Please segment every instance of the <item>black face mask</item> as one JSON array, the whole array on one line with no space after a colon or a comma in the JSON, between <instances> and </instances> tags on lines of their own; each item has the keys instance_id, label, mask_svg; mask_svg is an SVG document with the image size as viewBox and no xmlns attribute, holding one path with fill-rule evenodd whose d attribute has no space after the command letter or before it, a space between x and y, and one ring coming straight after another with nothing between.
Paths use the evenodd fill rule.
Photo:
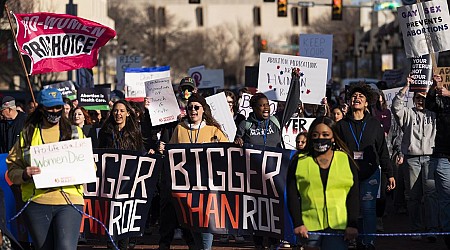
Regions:
<instances>
[{"instance_id":1,"label":"black face mask","mask_svg":"<svg viewBox=\"0 0 450 250\"><path fill-rule=\"evenodd\" d=\"M62 109L59 111L55 112L51 112L44 109L43 111L46 119L50 124L56 124L60 121L62 114L63 110Z\"/></svg>"},{"instance_id":2,"label":"black face mask","mask_svg":"<svg viewBox=\"0 0 450 250\"><path fill-rule=\"evenodd\" d=\"M332 142L330 138L328 139L312 139L312 143L314 151L318 153L324 153L329 150L332 146Z\"/></svg>"}]
</instances>

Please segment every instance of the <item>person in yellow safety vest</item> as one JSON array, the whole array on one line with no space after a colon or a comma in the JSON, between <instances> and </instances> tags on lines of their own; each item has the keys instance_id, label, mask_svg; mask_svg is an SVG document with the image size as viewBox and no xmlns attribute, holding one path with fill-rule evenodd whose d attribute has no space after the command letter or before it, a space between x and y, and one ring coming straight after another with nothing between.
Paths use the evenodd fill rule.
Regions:
<instances>
[{"instance_id":1,"label":"person in yellow safety vest","mask_svg":"<svg viewBox=\"0 0 450 250\"><path fill-rule=\"evenodd\" d=\"M30 163L30 146L34 146L79 138L84 138L83 132L76 126L71 126L69 119L62 115L64 103L60 91L54 88L48 88L41 91L38 96L38 107L28 117L18 140L9 153L7 158L8 176L13 183L21 185L23 202L32 199L24 211L25 223L30 232L33 243L35 249L57 249L76 250L82 216L80 212L73 208L71 203L82 212L84 203L82 185L76 185L43 189L36 189L33 177L41 173L40 167Z\"/></svg>"},{"instance_id":2,"label":"person in yellow safety vest","mask_svg":"<svg viewBox=\"0 0 450 250\"><path fill-rule=\"evenodd\" d=\"M294 233L301 237L301 242L306 247L320 248L322 250L331 249L335 250L348 249L348 241L356 238L358 233L357 226L357 220L359 212L359 199L357 165L348 154L347 147L337 135L335 128L336 124L330 117L317 117L311 125L307 137L307 143L304 151L293 158L288 171L287 182L287 199L289 211L293 221ZM321 236L309 234L309 232L321 232L333 234L328 236Z\"/></svg>"}]
</instances>

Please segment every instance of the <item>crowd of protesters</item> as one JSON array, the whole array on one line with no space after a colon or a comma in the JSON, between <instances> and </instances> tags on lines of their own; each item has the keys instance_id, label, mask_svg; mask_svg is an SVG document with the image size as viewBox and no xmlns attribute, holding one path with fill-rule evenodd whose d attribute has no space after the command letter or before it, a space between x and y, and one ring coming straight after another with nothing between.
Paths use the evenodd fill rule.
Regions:
<instances>
[{"instance_id":1,"label":"crowd of protesters","mask_svg":"<svg viewBox=\"0 0 450 250\"><path fill-rule=\"evenodd\" d=\"M321 105L300 104L293 117L315 118L308 131L299 131L295 139L296 152L289 167L287 179L287 203L299 244L322 249L347 249L351 244L357 249L375 249L375 233L383 230L382 220L389 202L394 205L394 212L407 211L411 224L411 232L428 232L426 239L433 244L437 238L433 233L450 231L450 129L450 92L439 84L443 80L436 74L434 84L428 92L414 92L414 108L406 108L402 100L409 88L410 78L396 95L389 110L383 92L363 83L355 84L332 100L323 99ZM227 138L211 113L211 109L192 78L184 77L175 91L180 109L179 121L161 126L152 126L148 109L148 99L141 103L130 102L116 96L111 98L110 112L87 110L75 101L63 98L58 90L52 88L41 90L36 103L30 101L25 108L8 95L1 99L0 153L7 153L8 176L13 183L12 188L22 196L17 202L19 209L30 197L34 197L23 214L35 249L77 249L81 214L66 203L68 198L81 211L83 202L81 185L45 190L35 189L32 176L40 173L40 169L30 164L27 154L30 146L87 137L91 138L93 147L132 150L152 154L164 154L166 144L190 143L233 142L242 147L245 143L270 147L283 147L281 118L271 114L268 98L262 93L254 93L249 103L253 111L247 118L239 113L238 106L241 94L250 92L245 88L236 93L224 90L237 129L236 138ZM214 237L212 233L200 233L180 228L169 193L170 184L163 176L158 186L159 191L153 200L148 224L159 224L160 249L169 249L174 237L182 237L189 249L211 249ZM275 248L281 244L280 239L251 236L257 249ZM2 223L0 227L0 243L21 248ZM136 242L132 239L125 239L115 243L121 249L131 248ZM311 236L309 232L340 233L344 236ZM220 235L221 242L227 242L231 236ZM233 235L236 241L243 241L243 235ZM450 250L450 237L445 235L445 241ZM275 114L282 114L283 110L277 110ZM413 240L422 239L416 235Z\"/></svg>"}]
</instances>

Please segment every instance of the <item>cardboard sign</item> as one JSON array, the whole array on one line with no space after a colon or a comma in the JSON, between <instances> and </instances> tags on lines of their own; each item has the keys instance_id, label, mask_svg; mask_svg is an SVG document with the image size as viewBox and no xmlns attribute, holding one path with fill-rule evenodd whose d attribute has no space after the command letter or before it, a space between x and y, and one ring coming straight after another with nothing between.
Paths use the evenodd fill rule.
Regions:
<instances>
[{"instance_id":1,"label":"cardboard sign","mask_svg":"<svg viewBox=\"0 0 450 250\"><path fill-rule=\"evenodd\" d=\"M450 67L437 67L435 73L441 75L441 76L443 80L443 85L448 89L449 89L450 83Z\"/></svg>"},{"instance_id":2,"label":"cardboard sign","mask_svg":"<svg viewBox=\"0 0 450 250\"><path fill-rule=\"evenodd\" d=\"M411 58L411 66L410 77L414 80L410 85L409 91L415 92L418 91L427 92L429 88L433 83L432 78L433 74L432 67L432 61L430 55L424 55L419 57Z\"/></svg>"},{"instance_id":3,"label":"cardboard sign","mask_svg":"<svg viewBox=\"0 0 450 250\"><path fill-rule=\"evenodd\" d=\"M421 2L416 4L408 5L397 8L398 14L398 18L402 33L405 47L405 51L408 58L444 51L450 50L450 34L449 30L450 26L450 16L446 0L434 0L433 1Z\"/></svg>"},{"instance_id":4,"label":"cardboard sign","mask_svg":"<svg viewBox=\"0 0 450 250\"><path fill-rule=\"evenodd\" d=\"M239 113L243 115L247 118L248 118L249 114L254 111L250 105L250 100L253 95L245 93L243 93L241 99L240 97L239 102L238 113ZM278 103L273 101L269 100L270 110L270 115L275 115L276 111L277 111Z\"/></svg>"},{"instance_id":5,"label":"cardboard sign","mask_svg":"<svg viewBox=\"0 0 450 250\"><path fill-rule=\"evenodd\" d=\"M301 132L306 132L308 131L311 124L315 119L316 118L308 118L292 117L282 129L282 135L286 150L287 149L291 149L295 150L296 148L296 142L295 140L297 135Z\"/></svg>"},{"instance_id":6,"label":"cardboard sign","mask_svg":"<svg viewBox=\"0 0 450 250\"><path fill-rule=\"evenodd\" d=\"M30 153L31 165L39 167L42 173L32 176L37 189L72 185L88 183L96 181L95 166L93 155L91 139L90 138L70 140L30 147Z\"/></svg>"},{"instance_id":7,"label":"cardboard sign","mask_svg":"<svg viewBox=\"0 0 450 250\"><path fill-rule=\"evenodd\" d=\"M129 68L125 70L125 99L131 101L139 102L143 102L146 95L145 82L153 80L165 78L170 77L170 66L160 66L162 67L144 68Z\"/></svg>"},{"instance_id":8,"label":"cardboard sign","mask_svg":"<svg viewBox=\"0 0 450 250\"><path fill-rule=\"evenodd\" d=\"M328 65L328 59L293 56L276 54L261 53L260 57L258 83L258 91L263 93L267 96L269 100L286 101L291 81L291 72L292 68L300 68L300 98L303 103L320 104L322 99L326 96L326 89Z\"/></svg>"},{"instance_id":9,"label":"cardboard sign","mask_svg":"<svg viewBox=\"0 0 450 250\"><path fill-rule=\"evenodd\" d=\"M153 126L172 122L177 120L177 117L180 113L179 107L170 81L170 77L163 78L149 81L145 81L145 90L149 103L147 107L149 111L151 121Z\"/></svg>"},{"instance_id":10,"label":"cardboard sign","mask_svg":"<svg viewBox=\"0 0 450 250\"><path fill-rule=\"evenodd\" d=\"M389 110L390 110L392 105L392 101L395 96L402 88L403 87L398 87L396 88L382 90L385 96L387 105ZM413 108L414 107L413 98L414 95L413 92L406 92L403 101L405 107Z\"/></svg>"},{"instance_id":11,"label":"cardboard sign","mask_svg":"<svg viewBox=\"0 0 450 250\"><path fill-rule=\"evenodd\" d=\"M116 78L117 80L116 89L120 90L124 90L125 84L125 73L126 69L131 68L139 68L143 65L141 65L142 57L137 55L118 55L116 59Z\"/></svg>"},{"instance_id":12,"label":"cardboard sign","mask_svg":"<svg viewBox=\"0 0 450 250\"><path fill-rule=\"evenodd\" d=\"M234 119L231 112L224 92L222 92L205 98L207 102L211 109L212 115L219 123L221 126L222 130L228 138L229 142L233 142L236 134L237 128L234 122Z\"/></svg>"},{"instance_id":13,"label":"cardboard sign","mask_svg":"<svg viewBox=\"0 0 450 250\"><path fill-rule=\"evenodd\" d=\"M300 34L299 39L299 55L301 56L328 59L327 82L332 78L332 70L333 48L333 34Z\"/></svg>"}]
</instances>

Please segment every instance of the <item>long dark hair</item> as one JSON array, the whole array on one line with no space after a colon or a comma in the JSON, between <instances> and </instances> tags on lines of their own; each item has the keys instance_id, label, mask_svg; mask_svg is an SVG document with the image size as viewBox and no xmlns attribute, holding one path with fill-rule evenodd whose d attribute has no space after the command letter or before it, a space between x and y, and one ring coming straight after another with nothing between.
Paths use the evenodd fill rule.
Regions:
<instances>
[{"instance_id":1,"label":"long dark hair","mask_svg":"<svg viewBox=\"0 0 450 250\"><path fill-rule=\"evenodd\" d=\"M32 139L35 129L43 124L45 118L43 111L44 108L40 103L37 108L28 116L25 122L24 127L22 131L24 140L23 148L27 148L31 146ZM63 141L72 139L71 121L62 114L59 123L60 141ZM64 112L64 110L61 111Z\"/></svg>"},{"instance_id":2,"label":"long dark hair","mask_svg":"<svg viewBox=\"0 0 450 250\"><path fill-rule=\"evenodd\" d=\"M337 132L336 124L333 119L330 118L326 116L320 116L322 117L318 117L311 123L307 136L307 140L305 148L305 152L307 152L307 155L314 156L314 152L312 140L312 134L316 126L320 124L324 124L330 128L333 133L334 143L333 150L339 150L344 152L348 155L350 156L350 151L347 146L339 136Z\"/></svg>"},{"instance_id":3,"label":"long dark hair","mask_svg":"<svg viewBox=\"0 0 450 250\"><path fill-rule=\"evenodd\" d=\"M114 145L107 145L108 148L114 148L128 150L142 151L144 147L143 146L143 141L139 123L138 122L136 114L132 108L129 102L125 100L117 100L114 104L107 119L105 121L101 129L107 134L110 134L115 139L110 141ZM118 125L115 121L113 112L118 104L123 104L129 114L126 118L125 125L120 132Z\"/></svg>"},{"instance_id":4,"label":"long dark hair","mask_svg":"<svg viewBox=\"0 0 450 250\"><path fill-rule=\"evenodd\" d=\"M238 112L238 105L237 101L236 96L232 91L228 90L224 90L225 95L226 97L230 97L233 101L233 112L236 113Z\"/></svg>"}]
</instances>

